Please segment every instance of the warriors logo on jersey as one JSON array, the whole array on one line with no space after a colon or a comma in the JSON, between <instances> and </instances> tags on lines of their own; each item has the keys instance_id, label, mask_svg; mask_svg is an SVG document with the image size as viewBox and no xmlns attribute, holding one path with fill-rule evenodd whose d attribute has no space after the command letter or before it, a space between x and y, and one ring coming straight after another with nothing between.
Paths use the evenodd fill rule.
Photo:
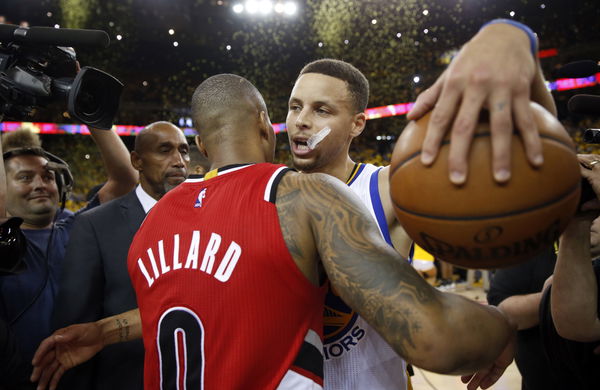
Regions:
<instances>
[{"instance_id":1,"label":"warriors logo on jersey","mask_svg":"<svg viewBox=\"0 0 600 390\"><path fill-rule=\"evenodd\" d=\"M365 334L364 330L356 324L358 316L350 307L345 304L337 293L330 286L326 298L324 313L324 337L325 341L324 356L326 360L338 357L351 349Z\"/></svg>"},{"instance_id":2,"label":"warriors logo on jersey","mask_svg":"<svg viewBox=\"0 0 600 390\"><path fill-rule=\"evenodd\" d=\"M324 326L324 335L326 344L336 341L349 330L356 321L357 315L350 307L346 305L336 292L330 286L326 298L324 316L325 321Z\"/></svg>"}]
</instances>

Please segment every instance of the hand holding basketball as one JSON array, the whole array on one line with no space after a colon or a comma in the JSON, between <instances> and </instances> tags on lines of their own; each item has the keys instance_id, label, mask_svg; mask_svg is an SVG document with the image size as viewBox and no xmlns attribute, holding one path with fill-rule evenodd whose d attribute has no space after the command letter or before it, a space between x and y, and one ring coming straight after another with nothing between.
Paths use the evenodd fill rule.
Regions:
<instances>
[{"instance_id":1,"label":"hand holding basketball","mask_svg":"<svg viewBox=\"0 0 600 390\"><path fill-rule=\"evenodd\" d=\"M409 124L400 137L395 147L390 168L390 193L398 219L411 238L432 255L456 265L471 268L496 268L508 266L530 258L556 240L576 210L579 202L581 177L578 162L571 139L557 119L533 101L531 106L542 139L544 162L542 167L534 167L528 161L521 138L515 133L512 137L512 177L507 183L499 184L492 175L492 155L490 125L482 114L469 153L469 177L463 185L457 187L448 180L448 160L449 136L444 140L438 157L432 165L426 166L420 162L420 154L428 123L429 115Z\"/></svg>"}]
</instances>

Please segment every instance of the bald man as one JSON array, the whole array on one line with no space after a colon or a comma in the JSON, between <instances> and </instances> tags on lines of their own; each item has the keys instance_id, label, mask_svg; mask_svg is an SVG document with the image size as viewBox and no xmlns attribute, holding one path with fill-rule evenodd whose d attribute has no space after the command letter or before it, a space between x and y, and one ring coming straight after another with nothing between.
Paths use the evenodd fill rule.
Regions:
<instances>
[{"instance_id":1,"label":"bald man","mask_svg":"<svg viewBox=\"0 0 600 390\"><path fill-rule=\"evenodd\" d=\"M63 273L54 316L54 326L59 327L81 322L93 321L137 307L135 297L127 271L126 262L129 246L146 214L164 194L185 180L188 174L189 147L181 129L167 122L155 122L143 129L136 138L134 149L131 153L131 163L139 173L140 182L136 189L128 194L80 216L73 229L71 242L67 249ZM66 375L60 386L64 389L143 389L143 344L136 341L106 349L93 360Z\"/></svg>"}]
</instances>

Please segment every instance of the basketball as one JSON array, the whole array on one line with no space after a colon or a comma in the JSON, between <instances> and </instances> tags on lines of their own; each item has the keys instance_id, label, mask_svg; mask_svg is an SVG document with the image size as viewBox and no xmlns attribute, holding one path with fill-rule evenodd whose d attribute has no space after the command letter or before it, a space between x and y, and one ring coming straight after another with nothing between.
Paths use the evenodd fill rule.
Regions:
<instances>
[{"instance_id":1,"label":"basketball","mask_svg":"<svg viewBox=\"0 0 600 390\"><path fill-rule=\"evenodd\" d=\"M493 179L490 125L483 114L480 119L468 157L469 170L466 183L458 187L448 180L449 133L445 138L435 162L430 166L424 166L420 161L420 153L429 120L429 115L407 126L395 145L390 166L390 193L397 218L412 239L433 256L461 267L486 269L506 267L529 259L555 242L578 207L581 183L580 167L571 138L556 118L539 105L531 102L542 141L544 161L542 168L535 168L528 162L520 135L514 133L512 137L511 180L504 184L499 184Z\"/></svg>"}]
</instances>

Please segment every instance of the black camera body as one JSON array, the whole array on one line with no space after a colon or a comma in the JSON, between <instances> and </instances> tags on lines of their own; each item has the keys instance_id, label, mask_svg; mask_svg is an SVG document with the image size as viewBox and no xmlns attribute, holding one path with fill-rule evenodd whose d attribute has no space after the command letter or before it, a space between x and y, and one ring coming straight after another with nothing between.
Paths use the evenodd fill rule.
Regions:
<instances>
[{"instance_id":1,"label":"black camera body","mask_svg":"<svg viewBox=\"0 0 600 390\"><path fill-rule=\"evenodd\" d=\"M42 107L53 101L64 102L71 117L86 125L101 129L111 129L118 107L123 84L112 76L100 70L90 67L84 67L79 72L75 52L68 44L92 46L98 46L97 39L89 41L90 33L107 35L103 31L58 29L39 27L26 28L4 24L0 29L0 114L17 119L31 117L37 107ZM65 46L49 44L52 40ZM108 42L108 36L104 39Z\"/></svg>"},{"instance_id":2,"label":"black camera body","mask_svg":"<svg viewBox=\"0 0 600 390\"><path fill-rule=\"evenodd\" d=\"M17 274L25 270L26 266L23 260L26 250L27 245L25 236L19 228L23 220L21 218L13 217L11 218L0 218L0 276Z\"/></svg>"}]
</instances>

